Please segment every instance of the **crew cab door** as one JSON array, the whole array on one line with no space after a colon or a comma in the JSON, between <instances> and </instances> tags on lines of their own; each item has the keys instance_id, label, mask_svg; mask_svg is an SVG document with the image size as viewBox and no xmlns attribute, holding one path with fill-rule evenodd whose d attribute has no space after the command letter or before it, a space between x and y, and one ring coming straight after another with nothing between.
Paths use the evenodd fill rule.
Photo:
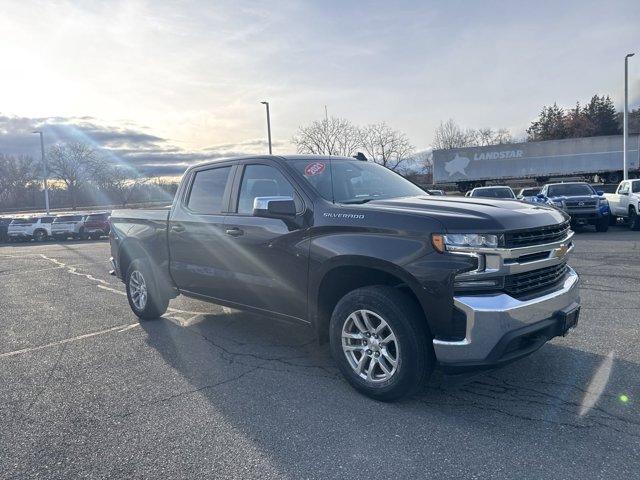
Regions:
<instances>
[{"instance_id":1,"label":"crew cab door","mask_svg":"<svg viewBox=\"0 0 640 480\"><path fill-rule=\"evenodd\" d=\"M610 207L614 215L625 216L628 214L629 201L630 187L630 181L622 181L618 187L614 205Z\"/></svg>"},{"instance_id":2,"label":"crew cab door","mask_svg":"<svg viewBox=\"0 0 640 480\"><path fill-rule=\"evenodd\" d=\"M233 188L230 211L225 222L226 241L222 243L224 256L233 263L233 271L225 283L224 292L225 297L235 303L266 311L300 319L306 319L308 263L308 253L309 247L305 221L305 204L302 195L295 187L295 183L276 163L265 159L263 163L253 160L239 165ZM295 198L297 214L286 219L257 217L253 215L254 198L274 196Z\"/></svg>"},{"instance_id":3,"label":"crew cab door","mask_svg":"<svg viewBox=\"0 0 640 480\"><path fill-rule=\"evenodd\" d=\"M191 172L171 213L168 224L168 235L170 259L170 272L177 287L183 292L212 297L218 297L233 269L233 261L225 253L224 243L230 240L224 233L224 221L229 204L230 192L236 167L231 164L217 164L202 167Z\"/></svg>"}]
</instances>

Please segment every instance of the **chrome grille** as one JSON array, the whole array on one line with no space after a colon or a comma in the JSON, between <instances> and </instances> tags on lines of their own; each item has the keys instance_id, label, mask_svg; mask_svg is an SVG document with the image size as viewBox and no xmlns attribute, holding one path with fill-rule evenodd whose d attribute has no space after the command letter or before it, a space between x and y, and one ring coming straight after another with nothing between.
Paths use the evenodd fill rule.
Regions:
<instances>
[{"instance_id":1,"label":"chrome grille","mask_svg":"<svg viewBox=\"0 0 640 480\"><path fill-rule=\"evenodd\" d=\"M565 262L560 264L531 271L505 276L504 291L516 297L543 288L552 286L562 280L567 270L567 266Z\"/></svg>"},{"instance_id":2,"label":"chrome grille","mask_svg":"<svg viewBox=\"0 0 640 480\"><path fill-rule=\"evenodd\" d=\"M568 221L560 224L534 228L530 229L510 232L505 233L505 246L509 248L513 248L550 243L564 239L567 235L570 227Z\"/></svg>"},{"instance_id":3,"label":"chrome grille","mask_svg":"<svg viewBox=\"0 0 640 480\"><path fill-rule=\"evenodd\" d=\"M598 204L596 200L586 200L584 201L566 201L565 204L567 208L587 208L594 207Z\"/></svg>"}]
</instances>

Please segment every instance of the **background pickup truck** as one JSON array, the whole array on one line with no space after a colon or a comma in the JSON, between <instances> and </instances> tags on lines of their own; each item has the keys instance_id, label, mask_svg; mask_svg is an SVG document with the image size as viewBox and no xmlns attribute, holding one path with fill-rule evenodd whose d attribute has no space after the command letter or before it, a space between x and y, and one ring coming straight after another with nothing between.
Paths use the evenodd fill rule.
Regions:
<instances>
[{"instance_id":1,"label":"background pickup truck","mask_svg":"<svg viewBox=\"0 0 640 480\"><path fill-rule=\"evenodd\" d=\"M608 200L612 218L612 225L619 217L627 220L632 230L640 230L640 179L622 181L618 186L615 194L604 194Z\"/></svg>"},{"instance_id":2,"label":"background pickup truck","mask_svg":"<svg viewBox=\"0 0 640 480\"><path fill-rule=\"evenodd\" d=\"M557 183L544 185L538 196L549 204L566 212L571 217L571 225L574 229L579 226L589 225L593 225L597 232L607 232L610 222L610 211L608 201L604 196L604 192L595 190L591 185L583 182L569 182L565 183Z\"/></svg>"},{"instance_id":3,"label":"background pickup truck","mask_svg":"<svg viewBox=\"0 0 640 480\"><path fill-rule=\"evenodd\" d=\"M415 185L380 165L351 158L315 156L268 156L223 160L193 167L186 171L171 208L155 210L117 210L112 212L110 237L113 273L125 282L129 303L134 313L143 319L155 319L166 311L169 300L179 294L312 327L321 341L329 341L332 355L345 378L360 392L380 400L394 400L418 388L436 366L452 374L499 366L530 354L554 336L563 335L577 323L579 311L578 276L567 264L567 256L573 247L568 215L556 208L513 201L428 195Z\"/></svg>"}]
</instances>

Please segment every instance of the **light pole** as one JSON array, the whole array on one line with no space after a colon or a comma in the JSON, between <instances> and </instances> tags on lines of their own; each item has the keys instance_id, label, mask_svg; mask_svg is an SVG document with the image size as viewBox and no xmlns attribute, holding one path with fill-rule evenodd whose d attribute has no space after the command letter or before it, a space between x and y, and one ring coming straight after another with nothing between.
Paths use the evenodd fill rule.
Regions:
<instances>
[{"instance_id":1,"label":"light pole","mask_svg":"<svg viewBox=\"0 0 640 480\"><path fill-rule=\"evenodd\" d=\"M628 179L627 146L628 128L628 59L634 55L634 53L630 53L625 56L625 67L624 90L624 101L623 124L623 179L626 180Z\"/></svg>"},{"instance_id":2,"label":"light pole","mask_svg":"<svg viewBox=\"0 0 640 480\"><path fill-rule=\"evenodd\" d=\"M43 167L44 184L45 202L45 207L47 215L50 214L49 194L48 187L48 173L46 160L44 146L43 135L43 131L35 131L31 133L36 133L40 135L41 156Z\"/></svg>"},{"instance_id":3,"label":"light pole","mask_svg":"<svg viewBox=\"0 0 640 480\"><path fill-rule=\"evenodd\" d=\"M265 101L262 101L261 104L265 104L266 108L267 123L268 135L269 153L271 156L272 152L271 129L270 124L270 119L269 102Z\"/></svg>"}]
</instances>

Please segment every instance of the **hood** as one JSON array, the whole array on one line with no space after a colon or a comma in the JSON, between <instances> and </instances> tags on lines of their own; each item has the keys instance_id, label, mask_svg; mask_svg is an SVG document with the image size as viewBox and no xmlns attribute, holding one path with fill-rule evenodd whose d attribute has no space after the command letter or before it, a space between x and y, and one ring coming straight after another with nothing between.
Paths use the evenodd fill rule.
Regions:
<instances>
[{"instance_id":1,"label":"hood","mask_svg":"<svg viewBox=\"0 0 640 480\"><path fill-rule=\"evenodd\" d=\"M508 200L465 197L416 196L382 200L375 200L361 206L363 210L377 210L392 211L396 213L403 212L414 215L425 215L439 220L448 232L500 232L554 225L570 219L565 213L546 205L526 203L516 200Z\"/></svg>"},{"instance_id":2,"label":"hood","mask_svg":"<svg viewBox=\"0 0 640 480\"><path fill-rule=\"evenodd\" d=\"M579 201L592 200L601 198L605 198L604 196L600 196L595 194L593 195L588 195L566 196L551 196L546 198L548 198L557 201L564 201L568 200L575 201Z\"/></svg>"}]
</instances>

